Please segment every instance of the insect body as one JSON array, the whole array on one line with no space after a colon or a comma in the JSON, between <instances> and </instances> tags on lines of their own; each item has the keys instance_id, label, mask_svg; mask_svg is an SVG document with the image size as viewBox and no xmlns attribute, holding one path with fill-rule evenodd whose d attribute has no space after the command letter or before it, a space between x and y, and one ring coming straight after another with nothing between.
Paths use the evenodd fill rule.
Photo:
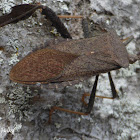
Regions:
<instances>
[{"instance_id":1,"label":"insect body","mask_svg":"<svg viewBox=\"0 0 140 140\"><path fill-rule=\"evenodd\" d=\"M44 49L42 49L32 53L24 58L17 64L13 67L10 73L10 79L16 82L27 84L36 84L37 82L44 83L64 82L74 80L76 80L82 77L88 77L118 69L122 67L128 67L129 65L129 59L128 54L125 47L115 32L116 31L112 31L105 33L102 35L97 37L78 40L72 40L64 41L60 43L53 45L51 45Z\"/></svg>"}]
</instances>

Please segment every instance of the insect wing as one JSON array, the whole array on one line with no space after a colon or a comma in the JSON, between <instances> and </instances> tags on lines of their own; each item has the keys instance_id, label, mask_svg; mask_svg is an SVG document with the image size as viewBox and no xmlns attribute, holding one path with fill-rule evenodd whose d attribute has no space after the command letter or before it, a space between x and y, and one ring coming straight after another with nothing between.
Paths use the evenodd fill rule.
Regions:
<instances>
[{"instance_id":1,"label":"insect wing","mask_svg":"<svg viewBox=\"0 0 140 140\"><path fill-rule=\"evenodd\" d=\"M34 84L38 82L44 83L53 82L53 79L56 79L61 76L62 73L65 67L71 63L71 62L79 56L68 53L65 53L60 51L44 48L46 49L42 49L30 54L24 58L18 63L13 67L10 73L10 79L16 82L30 84Z\"/></svg>"}]
</instances>

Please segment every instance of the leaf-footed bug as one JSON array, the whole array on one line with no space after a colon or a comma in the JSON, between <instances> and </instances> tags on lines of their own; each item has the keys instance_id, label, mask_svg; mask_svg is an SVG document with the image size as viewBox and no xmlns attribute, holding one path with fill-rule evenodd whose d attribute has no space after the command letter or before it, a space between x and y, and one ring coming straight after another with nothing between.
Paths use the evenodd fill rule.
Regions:
<instances>
[{"instance_id":1,"label":"leaf-footed bug","mask_svg":"<svg viewBox=\"0 0 140 140\"><path fill-rule=\"evenodd\" d=\"M42 9L42 14L51 20L53 24L61 35L65 38L69 38L70 39L58 43L49 45L47 48L41 49L32 53L28 55L15 65L12 69L10 73L10 79L18 83L27 84L34 84L38 83L47 84L53 84L57 83L57 84L71 81L78 80L93 76L96 76L95 82L92 89L86 113L81 112L77 112L57 107L53 107L50 112L49 123L51 120L51 116L54 110L59 110L68 112L82 115L86 115L90 113L93 107L98 79L100 73L104 73L108 72L109 79L111 87L113 98L117 97L116 90L113 81L111 77L110 71L119 69L123 67L125 68L132 64L136 61L140 59L140 53L136 56L130 56L127 51L124 45L114 30L105 31L104 33L98 36L89 38L88 33L88 28L84 27L86 33L85 35L85 39L71 40L71 36L63 24L58 17L50 8L39 5L23 4L25 5L21 5L15 6L10 14L0 17L0 27L1 27L10 23L15 23L21 20L26 19L33 14L36 9ZM88 94L84 94L83 99L82 97L84 103L84 96L89 96ZM23 8L22 12L20 10Z\"/></svg>"}]
</instances>

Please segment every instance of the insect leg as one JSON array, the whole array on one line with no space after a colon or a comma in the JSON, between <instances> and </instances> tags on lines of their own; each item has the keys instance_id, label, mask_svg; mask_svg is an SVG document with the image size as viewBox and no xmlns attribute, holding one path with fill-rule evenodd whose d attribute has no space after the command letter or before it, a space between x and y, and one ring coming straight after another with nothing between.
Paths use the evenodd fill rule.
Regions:
<instances>
[{"instance_id":1,"label":"insect leg","mask_svg":"<svg viewBox=\"0 0 140 140\"><path fill-rule=\"evenodd\" d=\"M112 99L116 98L117 97L118 97L117 91L116 90L115 85L112 79L111 73L109 72L108 71L108 75L110 83L112 94Z\"/></svg>"},{"instance_id":2,"label":"insect leg","mask_svg":"<svg viewBox=\"0 0 140 140\"><path fill-rule=\"evenodd\" d=\"M88 26L88 20L85 18L83 18L82 21L82 25L84 36L84 38L89 38L90 37L89 32L89 26L88 28L89 24Z\"/></svg>"},{"instance_id":3,"label":"insect leg","mask_svg":"<svg viewBox=\"0 0 140 140\"><path fill-rule=\"evenodd\" d=\"M90 96L90 94L88 93L84 93L81 100L85 106L88 106L88 103L85 102L85 98L86 96ZM115 99L111 97L101 96L96 95L95 97L103 98L110 99Z\"/></svg>"},{"instance_id":4,"label":"insect leg","mask_svg":"<svg viewBox=\"0 0 140 140\"><path fill-rule=\"evenodd\" d=\"M97 94L96 97L97 97L109 99L113 99L117 97L118 97L117 91L116 90L115 85L112 79L111 73L109 72L108 71L108 75L110 83L112 93L112 97L98 96Z\"/></svg>"},{"instance_id":5,"label":"insect leg","mask_svg":"<svg viewBox=\"0 0 140 140\"><path fill-rule=\"evenodd\" d=\"M56 15L60 18L83 18L83 16L79 15Z\"/></svg>"},{"instance_id":6,"label":"insect leg","mask_svg":"<svg viewBox=\"0 0 140 140\"><path fill-rule=\"evenodd\" d=\"M54 106L54 108L53 106L49 113L49 119L48 123L51 123L51 118L54 111L57 110L64 111L70 113L81 115L88 115L91 111L93 107L95 98L96 91L98 80L99 75L97 75L93 86L89 101L88 105L87 110L86 112L78 112L66 109Z\"/></svg>"},{"instance_id":7,"label":"insect leg","mask_svg":"<svg viewBox=\"0 0 140 140\"><path fill-rule=\"evenodd\" d=\"M118 97L117 90L116 92L115 84L114 83L110 72L108 72L108 75L111 88L112 93L112 97L99 96L95 96L97 97L109 99L113 99L117 97Z\"/></svg>"},{"instance_id":8,"label":"insect leg","mask_svg":"<svg viewBox=\"0 0 140 140\"><path fill-rule=\"evenodd\" d=\"M97 75L95 79L95 80L92 90L89 101L86 113L90 113L93 107L96 94L96 92L98 80L99 75Z\"/></svg>"},{"instance_id":9,"label":"insect leg","mask_svg":"<svg viewBox=\"0 0 140 140\"><path fill-rule=\"evenodd\" d=\"M42 8L42 14L46 16L46 18L47 18L51 21L53 25L61 35L63 38L68 38L72 39L72 38L68 31L67 30L67 29L63 23L62 23L60 19L55 13L53 10L46 6Z\"/></svg>"},{"instance_id":10,"label":"insect leg","mask_svg":"<svg viewBox=\"0 0 140 140\"><path fill-rule=\"evenodd\" d=\"M80 112L75 111L62 108L55 106L53 107L52 107L49 113L49 118L48 122L50 125L51 121L52 115L55 110L58 110L70 113L81 115L88 115L90 113Z\"/></svg>"},{"instance_id":11,"label":"insect leg","mask_svg":"<svg viewBox=\"0 0 140 140\"><path fill-rule=\"evenodd\" d=\"M99 96L97 95L94 97L104 98L109 99L113 99L117 97L118 97L118 96L114 83L112 79L111 73L109 72L108 71L108 75L110 83L112 93L112 97ZM84 100L86 96L91 96L89 93L84 93L81 100L85 106L89 105L84 101L86 100ZM97 76L96 77L97 79ZM90 97L90 98L91 98L92 97Z\"/></svg>"},{"instance_id":12,"label":"insect leg","mask_svg":"<svg viewBox=\"0 0 140 140\"><path fill-rule=\"evenodd\" d=\"M131 36L129 37L128 37L124 39L122 39L122 41L125 46L129 44L134 38L135 37Z\"/></svg>"},{"instance_id":13,"label":"insect leg","mask_svg":"<svg viewBox=\"0 0 140 140\"><path fill-rule=\"evenodd\" d=\"M49 119L48 123L51 123L51 119L52 113L56 110L64 111L67 112L75 114L84 115L88 115L91 111L93 107L95 98L96 91L98 80L99 75L97 75L93 86L89 101L88 105L87 110L84 114L84 112L78 112L66 109L54 106L53 108L52 106L52 110L51 108L49 115Z\"/></svg>"},{"instance_id":14,"label":"insect leg","mask_svg":"<svg viewBox=\"0 0 140 140\"><path fill-rule=\"evenodd\" d=\"M88 93L84 93L81 100L85 106L88 106L88 103L85 102L85 98L86 96L90 96L90 94Z\"/></svg>"}]
</instances>

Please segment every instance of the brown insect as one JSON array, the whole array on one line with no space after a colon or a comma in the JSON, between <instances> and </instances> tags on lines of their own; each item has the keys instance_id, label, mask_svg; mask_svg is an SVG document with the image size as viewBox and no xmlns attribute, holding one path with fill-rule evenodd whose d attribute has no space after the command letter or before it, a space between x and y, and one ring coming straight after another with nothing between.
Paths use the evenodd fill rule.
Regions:
<instances>
[{"instance_id":1,"label":"brown insect","mask_svg":"<svg viewBox=\"0 0 140 140\"><path fill-rule=\"evenodd\" d=\"M12 69L10 73L10 78L12 81L24 84L34 84L38 83L47 84L51 84L60 83L83 79L88 77L95 76L96 77L90 97L86 113L73 111L57 107L53 107L50 112L50 116L49 121L51 121L51 115L54 110L59 110L68 112L82 115L86 115L90 113L93 107L99 74L108 72L109 79L111 87L113 98L117 97L117 93L111 76L110 71L115 70L122 68L127 68L131 64L140 59L140 53L136 56L129 55L124 45L114 30L105 31L103 34L95 37L88 38L86 26L84 26L85 30L86 30L85 39L71 40L71 39L59 42L56 44L52 44L43 49L34 52L28 55L15 65ZM50 8L49 10L50 11L49 18L53 23L61 35L65 38L72 38L60 20ZM21 18L15 17L16 21L23 19L32 13L32 10L27 11L17 16ZM42 14L45 14L48 18L48 8L39 6L43 9ZM84 94L82 99L85 104L84 97L90 94ZM26 5L27 7L32 5ZM11 23L9 20L7 23ZM37 10L37 6L32 6L36 7Z\"/></svg>"}]
</instances>

